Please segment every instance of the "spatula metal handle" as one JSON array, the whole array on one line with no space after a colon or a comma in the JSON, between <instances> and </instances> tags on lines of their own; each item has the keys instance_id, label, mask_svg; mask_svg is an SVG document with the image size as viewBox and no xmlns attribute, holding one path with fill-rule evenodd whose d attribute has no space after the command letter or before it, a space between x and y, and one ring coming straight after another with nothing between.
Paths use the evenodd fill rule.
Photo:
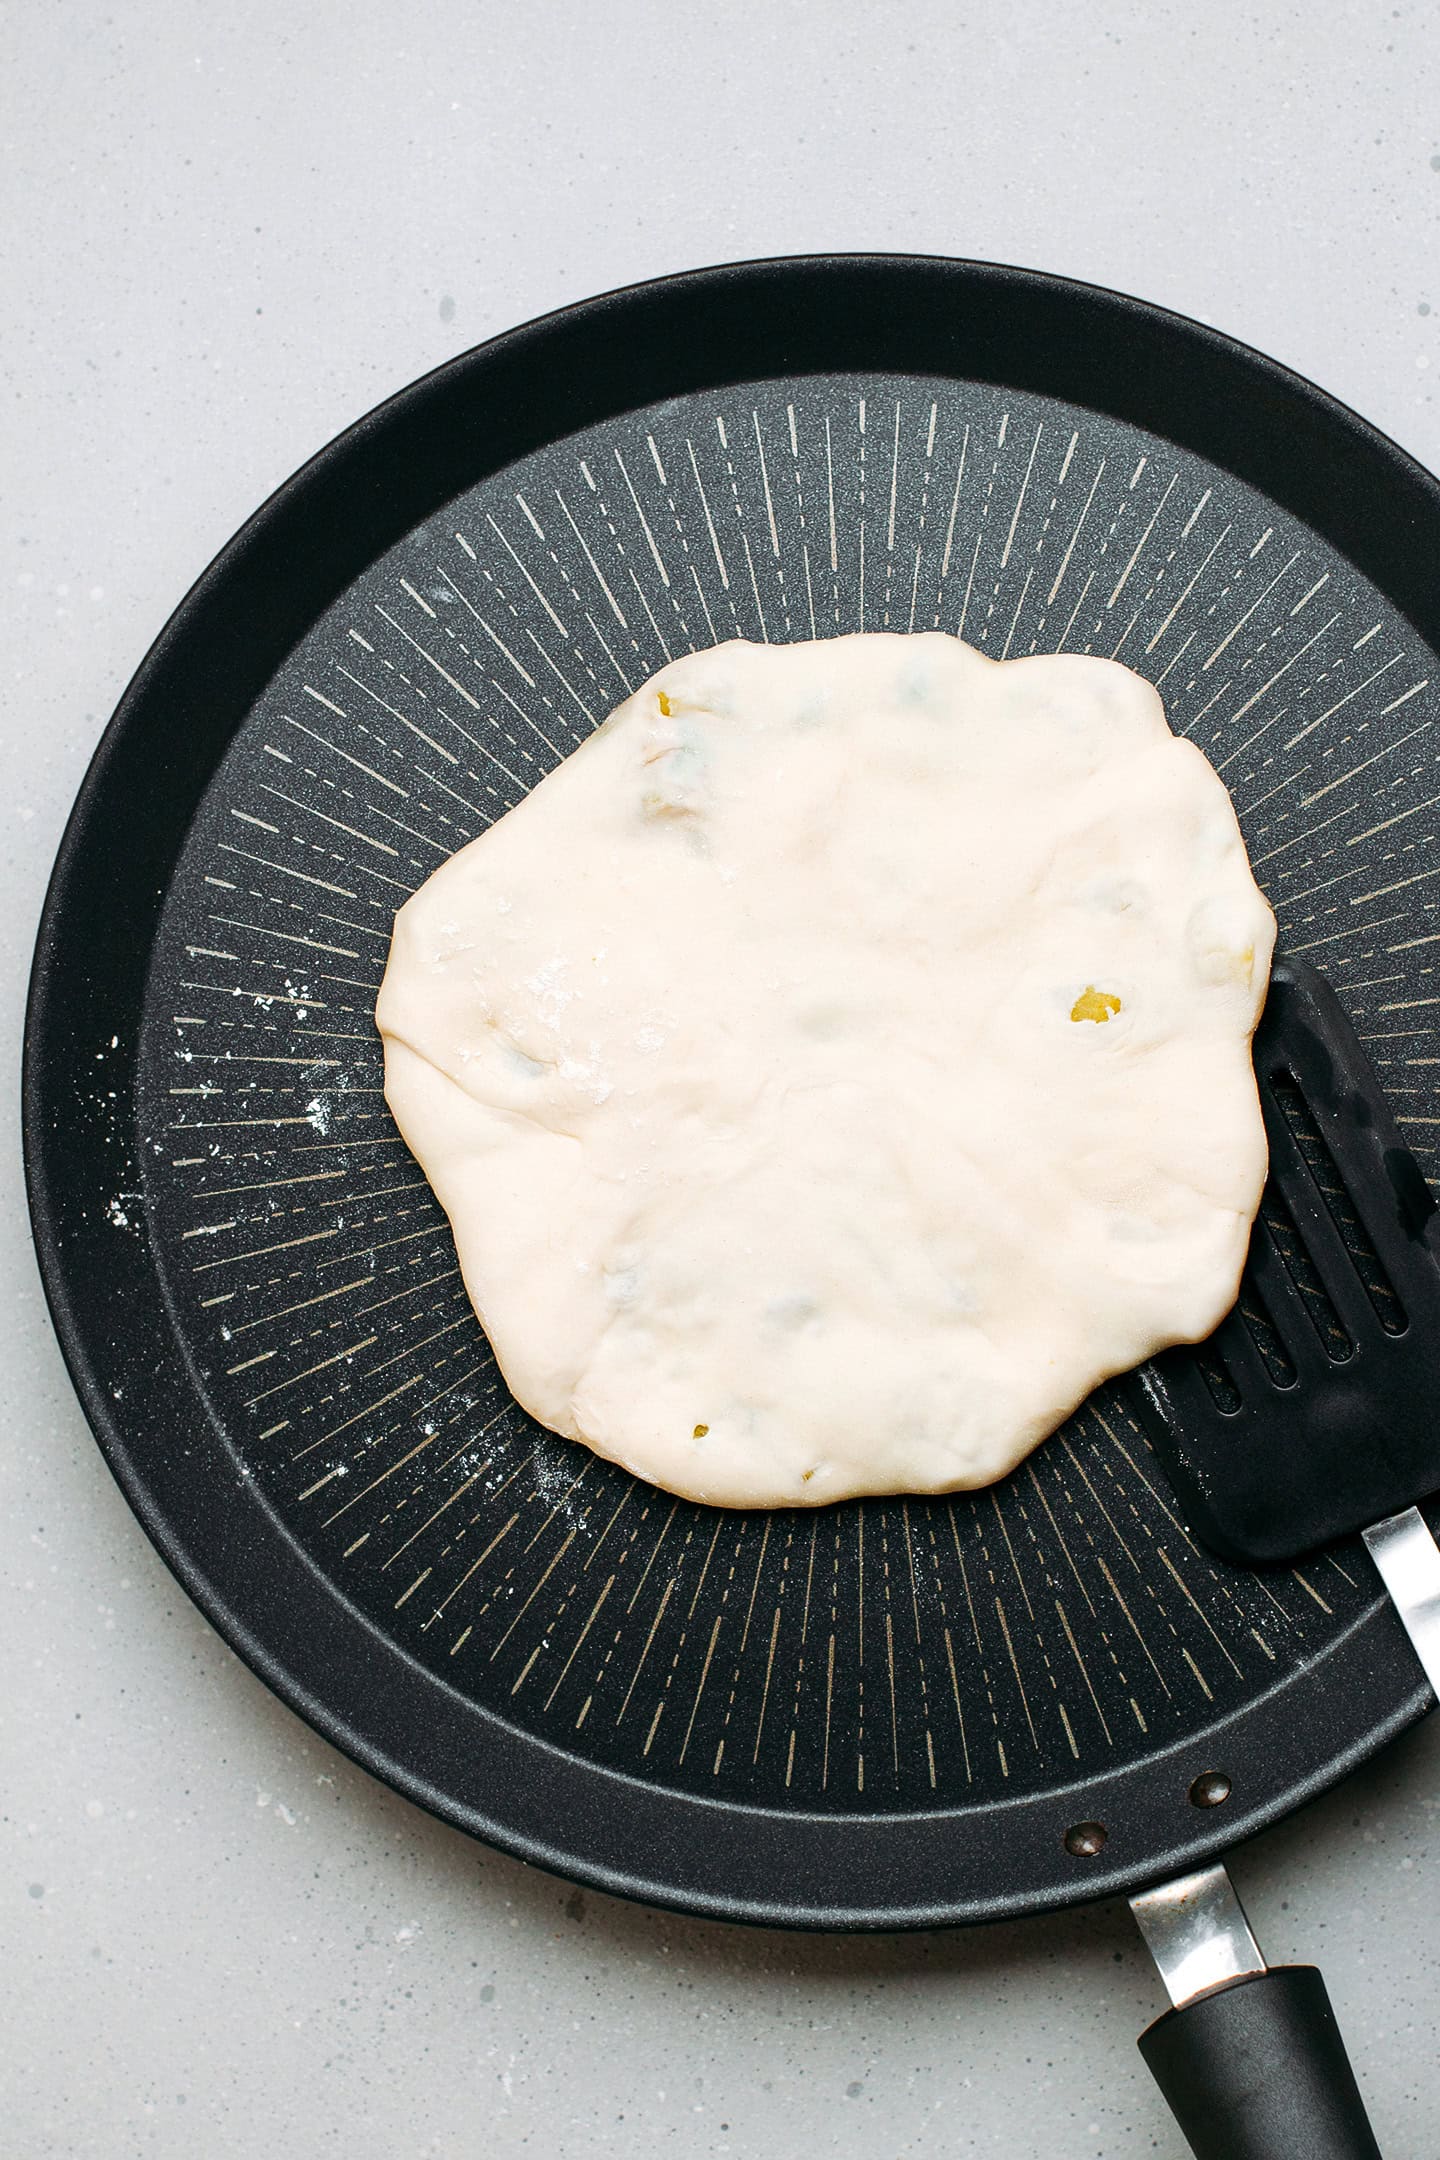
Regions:
<instances>
[{"instance_id":1,"label":"spatula metal handle","mask_svg":"<svg viewBox=\"0 0 1440 2160\"><path fill-rule=\"evenodd\" d=\"M1364 1530L1364 1540L1413 1644L1434 1694L1440 1699L1440 1549L1417 1508L1411 1507Z\"/></svg>"},{"instance_id":2,"label":"spatula metal handle","mask_svg":"<svg viewBox=\"0 0 1440 2160\"><path fill-rule=\"evenodd\" d=\"M1216 1865L1131 1898L1131 1908L1175 2006L1139 2039L1140 2050L1198 2160L1381 2160L1320 1973L1309 1965L1267 1969L1227 1870Z\"/></svg>"}]
</instances>

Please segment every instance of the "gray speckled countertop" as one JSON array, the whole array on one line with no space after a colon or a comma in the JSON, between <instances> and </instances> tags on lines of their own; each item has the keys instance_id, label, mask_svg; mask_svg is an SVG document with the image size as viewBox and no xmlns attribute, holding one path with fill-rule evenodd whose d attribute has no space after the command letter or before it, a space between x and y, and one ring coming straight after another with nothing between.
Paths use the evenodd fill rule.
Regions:
<instances>
[{"instance_id":1,"label":"gray speckled countertop","mask_svg":"<svg viewBox=\"0 0 1440 2160\"><path fill-rule=\"evenodd\" d=\"M262 496L351 418L450 354L570 298L671 269L740 256L835 248L975 253L1118 285L1213 322L1300 368L1439 466L1440 48L1426 7L1038 0L1031 6L735 1L711 12L659 0L570 0L535 10L447 0L405 16L367 1L217 10L150 0L14 9L3 32L8 124L4 768L0 837L8 1203L0 1227L7 1434L3 1455L3 2149L16 2160L344 2153L347 2160L518 2153L734 2155L1179 2156L1133 2043L1162 1998L1124 1910L1111 1907L973 1933L870 1940L781 1937L700 1924L582 1894L438 1827L317 1742L222 1646L157 1562L103 1468L60 1368L28 1248L13 1127L24 980L40 896L65 814L107 714L177 597ZM1332 1796L1237 1855L1234 1868L1270 1955L1322 1961L1388 2155L1440 2151L1435 1873L1440 1727L1417 1730Z\"/></svg>"}]
</instances>

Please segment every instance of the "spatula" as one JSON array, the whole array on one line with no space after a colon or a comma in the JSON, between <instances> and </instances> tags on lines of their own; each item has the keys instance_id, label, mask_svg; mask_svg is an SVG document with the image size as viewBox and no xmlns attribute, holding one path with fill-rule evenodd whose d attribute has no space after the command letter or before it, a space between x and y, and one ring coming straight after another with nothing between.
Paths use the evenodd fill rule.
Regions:
<instances>
[{"instance_id":1,"label":"spatula","mask_svg":"<svg viewBox=\"0 0 1440 2160\"><path fill-rule=\"evenodd\" d=\"M1143 1423L1195 1534L1224 1558L1257 1567L1281 1562L1360 1531L1436 1694L1440 1696L1440 1552L1416 1504L1440 1491L1440 1214L1354 1029L1322 976L1298 959L1277 960L1254 1051L1270 1152L1270 1173L1237 1306L1206 1345L1164 1352L1132 1380ZM1176 2006L1144 2035L1140 2046L1200 2160L1357 2160L1377 2153L1318 1972L1307 1966L1267 1971L1222 1867L1131 1900Z\"/></svg>"}]
</instances>

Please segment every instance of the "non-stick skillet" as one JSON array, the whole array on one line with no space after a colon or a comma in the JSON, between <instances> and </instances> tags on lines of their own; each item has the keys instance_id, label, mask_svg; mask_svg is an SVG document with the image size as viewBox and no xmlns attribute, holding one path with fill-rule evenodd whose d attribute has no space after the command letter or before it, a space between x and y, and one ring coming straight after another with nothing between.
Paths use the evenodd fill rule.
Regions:
<instances>
[{"instance_id":1,"label":"non-stick skillet","mask_svg":"<svg viewBox=\"0 0 1440 2160\"><path fill-rule=\"evenodd\" d=\"M1440 795L1432 684L1440 666L1440 488L1396 448L1311 386L1208 330L1119 296L1024 272L923 259L837 258L749 265L671 279L566 310L446 365L330 445L258 513L183 602L136 676L99 749L63 843L40 934L27 1033L26 1133L36 1237L61 1344L108 1461L168 1562L236 1650L326 1737L426 1807L511 1851L613 1891L716 1916L795 1926L889 1928L978 1920L1127 1891L1198 1864L1340 1777L1429 1703L1401 1629L1356 1547L1262 1574L1225 1566L1196 1545L1120 1393L1106 1388L1005 1485L982 1495L756 1517L679 1505L536 1428L510 1403L461 1290L446 1225L385 1113L371 1012L394 907L444 856L505 810L667 656L731 636L783 640L861 628L956 630L995 657L1058 649L1116 655L1160 684L1172 719L1222 770L1289 949L1320 960L1375 1056L1407 1139L1434 1174Z\"/></svg>"}]
</instances>

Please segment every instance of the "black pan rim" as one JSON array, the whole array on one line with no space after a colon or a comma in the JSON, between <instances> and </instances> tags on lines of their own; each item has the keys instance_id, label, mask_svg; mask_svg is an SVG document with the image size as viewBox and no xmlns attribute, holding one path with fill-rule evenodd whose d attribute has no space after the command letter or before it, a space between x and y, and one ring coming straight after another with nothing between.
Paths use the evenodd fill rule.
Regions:
<instances>
[{"instance_id":1,"label":"black pan rim","mask_svg":"<svg viewBox=\"0 0 1440 2160\"><path fill-rule=\"evenodd\" d=\"M1278 1751L1263 1695L1228 1721L1232 1759L1253 1745L1268 1767L1224 1819L1190 1809L1183 1796L1202 1764L1186 1741L1125 1774L994 1806L859 1818L728 1807L580 1763L465 1703L372 1629L315 1570L251 1487L229 1491L223 1532L213 1505L223 1451L201 1444L147 1462L112 1391L117 1358L145 1419L168 1413L176 1435L197 1421L196 1395L144 1250L87 1222L85 1171L114 1173L112 1156L60 1079L116 982L142 980L169 865L229 732L197 729L177 754L172 718L243 648L257 690L314 617L374 557L450 494L540 443L677 390L824 369L965 375L1063 394L1151 427L1234 466L1238 421L1251 430L1244 475L1312 524L1329 503L1328 535L1439 645L1440 605L1423 572L1440 552L1440 486L1395 444L1310 383L1221 334L1138 300L1039 272L942 258L869 255L784 258L682 273L566 307L449 361L360 419L276 491L205 571L156 639L105 730L64 833L40 923L25 1028L23 1127L32 1224L47 1299L70 1374L113 1475L166 1564L235 1652L324 1738L428 1811L524 1859L611 1892L713 1917L790 1927L897 1929L1001 1918L1115 1894L1206 1858L1327 1788L1430 1705L1383 1598L1286 1687L1290 1736L1323 1730L1322 1750ZM1011 1833L1022 1816L1039 1862L1029 1882L963 1897L946 1881L946 1846ZM474 402L487 391L492 430L474 475L405 465L408 443ZM729 326L731 365L695 364L677 382L669 352L630 364L658 317ZM304 605L279 603L277 569L295 573L295 549L343 499L356 514L307 558ZM1082 1816L1117 1826L1099 1858L1078 1863L1062 1849L1063 1828ZM1168 1796L1142 1851L1125 1831L1127 1799L1141 1783ZM119 867L111 836L132 805L150 817L131 871ZM133 1122L133 1044L120 1042L114 1069L122 1132ZM601 364L577 389L552 362L569 345ZM279 1625L256 1626L244 1609L258 1582ZM1183 409L1195 378L1210 382L1210 411ZM438 1735L424 1721L443 1698L454 1728ZM1062 320L1071 333L1064 356L1041 333ZM770 365L742 364L758 338Z\"/></svg>"}]
</instances>

